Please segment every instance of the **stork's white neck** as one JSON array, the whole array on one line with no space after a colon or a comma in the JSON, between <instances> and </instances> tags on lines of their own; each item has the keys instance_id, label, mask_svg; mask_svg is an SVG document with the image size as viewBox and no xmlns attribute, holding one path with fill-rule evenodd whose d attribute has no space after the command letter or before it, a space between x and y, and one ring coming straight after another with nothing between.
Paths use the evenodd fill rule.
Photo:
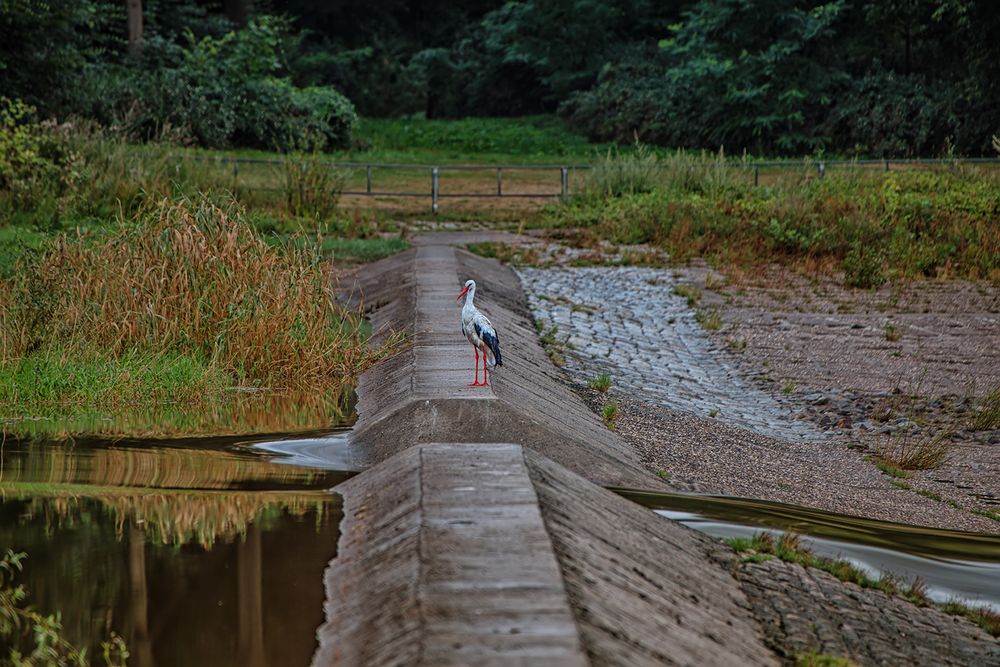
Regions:
<instances>
[{"instance_id":1,"label":"stork's white neck","mask_svg":"<svg viewBox=\"0 0 1000 667\"><path fill-rule=\"evenodd\" d=\"M472 306L476 288L475 283L469 287L466 296L465 305Z\"/></svg>"}]
</instances>

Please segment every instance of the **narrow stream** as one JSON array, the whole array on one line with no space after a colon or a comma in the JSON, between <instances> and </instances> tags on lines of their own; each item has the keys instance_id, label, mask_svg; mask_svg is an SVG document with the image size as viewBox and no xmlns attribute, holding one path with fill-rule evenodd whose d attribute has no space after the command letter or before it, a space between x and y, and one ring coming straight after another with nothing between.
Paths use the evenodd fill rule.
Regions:
<instances>
[{"instance_id":1,"label":"narrow stream","mask_svg":"<svg viewBox=\"0 0 1000 667\"><path fill-rule=\"evenodd\" d=\"M847 560L874 577L889 572L908 581L918 577L927 584L929 596L936 601L955 599L974 605L987 605L1000 612L1000 536L945 530L872 520L780 503L741 498L692 494L654 493L624 489L613 489L619 494L654 510L659 514L716 537L749 537L763 530L776 534L790 531L801 535L806 546L818 554Z\"/></svg>"}]
</instances>

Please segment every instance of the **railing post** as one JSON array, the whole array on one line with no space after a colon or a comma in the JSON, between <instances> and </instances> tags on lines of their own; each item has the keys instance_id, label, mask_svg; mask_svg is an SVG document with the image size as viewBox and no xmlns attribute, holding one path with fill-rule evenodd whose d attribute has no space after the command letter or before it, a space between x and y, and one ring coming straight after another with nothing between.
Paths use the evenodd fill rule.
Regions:
<instances>
[{"instance_id":1,"label":"railing post","mask_svg":"<svg viewBox=\"0 0 1000 667\"><path fill-rule=\"evenodd\" d=\"M366 169L366 192L369 196L372 192L372 166L369 164Z\"/></svg>"},{"instance_id":2,"label":"railing post","mask_svg":"<svg viewBox=\"0 0 1000 667\"><path fill-rule=\"evenodd\" d=\"M759 186L759 167L755 165L754 170L754 187Z\"/></svg>"},{"instance_id":3,"label":"railing post","mask_svg":"<svg viewBox=\"0 0 1000 667\"><path fill-rule=\"evenodd\" d=\"M438 167L432 167L432 210L434 213L438 213L439 183L439 171Z\"/></svg>"},{"instance_id":4,"label":"railing post","mask_svg":"<svg viewBox=\"0 0 1000 667\"><path fill-rule=\"evenodd\" d=\"M885 170L886 172L890 171L890 163L888 159L886 160L885 161Z\"/></svg>"},{"instance_id":5,"label":"railing post","mask_svg":"<svg viewBox=\"0 0 1000 667\"><path fill-rule=\"evenodd\" d=\"M818 178L823 179L825 175L825 164L821 162L818 166Z\"/></svg>"},{"instance_id":6,"label":"railing post","mask_svg":"<svg viewBox=\"0 0 1000 667\"><path fill-rule=\"evenodd\" d=\"M565 199L568 194L568 167L560 167L561 177L561 197Z\"/></svg>"},{"instance_id":7,"label":"railing post","mask_svg":"<svg viewBox=\"0 0 1000 667\"><path fill-rule=\"evenodd\" d=\"M498 167L497 170L497 196L502 198L502 169Z\"/></svg>"},{"instance_id":8,"label":"railing post","mask_svg":"<svg viewBox=\"0 0 1000 667\"><path fill-rule=\"evenodd\" d=\"M233 173L234 181L236 180L239 174L238 160L234 159L233 162Z\"/></svg>"}]
</instances>

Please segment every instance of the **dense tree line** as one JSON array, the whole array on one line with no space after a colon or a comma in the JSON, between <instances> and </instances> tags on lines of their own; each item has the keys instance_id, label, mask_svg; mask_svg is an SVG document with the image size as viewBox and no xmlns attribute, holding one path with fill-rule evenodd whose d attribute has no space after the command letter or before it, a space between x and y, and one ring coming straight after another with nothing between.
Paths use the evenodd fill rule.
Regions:
<instances>
[{"instance_id":1,"label":"dense tree line","mask_svg":"<svg viewBox=\"0 0 1000 667\"><path fill-rule=\"evenodd\" d=\"M142 3L143 42L129 54L126 11L136 0L0 0L0 90L54 114L82 113L106 120L129 115L147 134L164 125L211 126L198 118L221 99L248 99L247 106L223 128L194 129L200 142L275 143L288 128L255 128L253 117L278 99L275 109L316 128L327 118L349 119L349 104L332 89L344 94L363 115L387 116L423 113L432 118L558 112L593 139L626 141L768 153L832 152L892 156L988 153L990 137L1000 131L1000 22L995 0L524 0L512 2L459 0L343 0L331 4L297 0L147 0ZM190 106L203 97L207 106L172 115L157 106L177 102L170 90L184 88ZM212 80L229 80L229 88L212 90ZM328 139L343 143L342 131L333 131ZM227 62L243 57L234 71ZM262 57L247 63L249 52Z\"/></svg>"}]
</instances>

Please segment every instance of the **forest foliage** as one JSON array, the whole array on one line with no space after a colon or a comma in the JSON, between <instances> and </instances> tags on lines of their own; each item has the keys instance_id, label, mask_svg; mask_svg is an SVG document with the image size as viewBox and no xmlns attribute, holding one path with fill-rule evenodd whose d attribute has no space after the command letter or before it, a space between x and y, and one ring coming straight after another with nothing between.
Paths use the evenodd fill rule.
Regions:
<instances>
[{"instance_id":1,"label":"forest foliage","mask_svg":"<svg viewBox=\"0 0 1000 667\"><path fill-rule=\"evenodd\" d=\"M303 142L328 148L348 144L355 115L390 117L421 114L431 119L557 113L592 140L645 143L758 154L830 153L890 157L991 154L990 137L1000 132L1000 17L992 0L521 0L505 2L375 0L316 3L299 0L241 1L146 0L142 54L127 49L125 3L109 0L1 0L0 5L0 92L37 107L43 116L83 115L126 128L140 139L173 133L205 146L300 147Z\"/></svg>"}]
</instances>

